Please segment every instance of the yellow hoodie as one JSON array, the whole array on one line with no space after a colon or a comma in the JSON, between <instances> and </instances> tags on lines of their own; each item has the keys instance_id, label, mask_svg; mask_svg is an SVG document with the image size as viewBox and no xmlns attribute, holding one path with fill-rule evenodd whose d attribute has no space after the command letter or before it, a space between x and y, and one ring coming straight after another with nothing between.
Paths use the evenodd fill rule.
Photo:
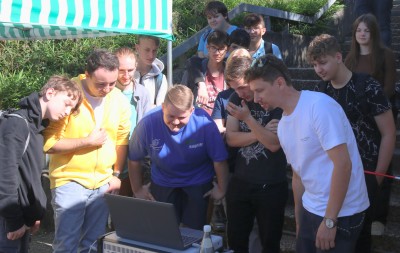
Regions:
<instances>
[{"instance_id":1,"label":"yellow hoodie","mask_svg":"<svg viewBox=\"0 0 400 253\"><path fill-rule=\"evenodd\" d=\"M112 167L116 161L116 146L123 145L128 145L128 141L130 129L130 105L124 96L118 89L114 88L105 98L104 113L103 121L100 127L106 130L108 137L107 142L99 148L94 147L81 149L74 152L61 154L52 154L49 166L51 189L61 186L69 182L73 181L78 183L89 189L95 189L109 182L112 177ZM72 114L62 120L50 123L43 133L45 140L44 151L46 152L56 144L61 138L83 138L88 136L96 126L94 112L89 102L84 98L77 115ZM82 87L81 80L85 78L85 75L81 75L74 79Z\"/></svg>"}]
</instances>

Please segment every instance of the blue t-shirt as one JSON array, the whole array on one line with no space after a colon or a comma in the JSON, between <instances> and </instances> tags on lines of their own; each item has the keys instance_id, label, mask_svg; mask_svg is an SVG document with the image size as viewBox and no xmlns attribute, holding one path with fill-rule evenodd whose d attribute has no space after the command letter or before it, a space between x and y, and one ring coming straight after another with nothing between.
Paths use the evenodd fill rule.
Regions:
<instances>
[{"instance_id":1,"label":"blue t-shirt","mask_svg":"<svg viewBox=\"0 0 400 253\"><path fill-rule=\"evenodd\" d=\"M258 49L252 56L253 59L256 59L261 56L265 55L265 44L264 40L262 40L259 48ZM272 43L271 48L272 46L272 52L277 58L282 59L281 51L280 50L278 46Z\"/></svg>"},{"instance_id":2,"label":"blue t-shirt","mask_svg":"<svg viewBox=\"0 0 400 253\"><path fill-rule=\"evenodd\" d=\"M137 113L136 108L137 104L135 102L134 104L133 95L133 90L130 90L126 91L122 91L123 94L130 103L131 111L131 115L130 120L131 124L130 135L131 136L133 131L136 126L137 120Z\"/></svg>"},{"instance_id":3,"label":"blue t-shirt","mask_svg":"<svg viewBox=\"0 0 400 253\"><path fill-rule=\"evenodd\" d=\"M210 33L214 31L215 30L211 29L209 30L208 30L204 33L202 35L200 39L197 51L202 51L206 57L208 55L208 51L206 47L207 43L207 38ZM229 36L232 32L238 28L237 26L231 25L226 32L227 32Z\"/></svg>"},{"instance_id":4,"label":"blue t-shirt","mask_svg":"<svg viewBox=\"0 0 400 253\"><path fill-rule=\"evenodd\" d=\"M214 107L211 116L214 119L222 119L226 120L227 118L227 113L226 108L229 101L229 98L234 91L232 88L229 88L229 89L222 91L219 93L218 94L214 104Z\"/></svg>"},{"instance_id":5,"label":"blue t-shirt","mask_svg":"<svg viewBox=\"0 0 400 253\"><path fill-rule=\"evenodd\" d=\"M207 113L202 108L196 108L192 114L187 125L177 132L170 131L163 121L163 113L160 106L151 111L140 121L136 127L129 144L129 159L136 161L142 160L145 156L149 155L151 159L151 173L152 181L159 185L167 187L182 187L203 184L211 181L214 175L214 169L213 162L220 162L226 160L228 156L223 140L216 125Z\"/></svg>"}]
</instances>

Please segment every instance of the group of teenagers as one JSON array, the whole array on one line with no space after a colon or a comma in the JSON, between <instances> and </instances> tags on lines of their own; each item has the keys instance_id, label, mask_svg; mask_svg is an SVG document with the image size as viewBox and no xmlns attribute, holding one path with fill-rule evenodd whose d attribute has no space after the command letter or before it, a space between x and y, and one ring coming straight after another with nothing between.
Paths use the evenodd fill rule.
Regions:
<instances>
[{"instance_id":1,"label":"group of teenagers","mask_svg":"<svg viewBox=\"0 0 400 253\"><path fill-rule=\"evenodd\" d=\"M292 184L295 207L296 231L296 252L371 252L371 229L375 199L383 180L382 176L364 174L364 170L385 174L390 166L396 138L394 117L390 100L394 95L395 67L393 52L381 43L378 24L373 14L360 15L353 24L352 45L347 57L343 59L339 43L334 36L324 34L314 37L307 50L307 60L322 80L313 90L296 90L277 46L262 39L266 32L264 17L251 13L244 17L244 30L229 24L226 5L219 1L209 1L204 12L211 28L200 40L197 55L188 60L181 84L169 86L163 73L164 64L156 58L160 40L150 36L139 36L135 50L125 47L110 51L103 49L94 50L87 58L85 73L71 79L61 76L52 76L41 90L21 100L20 109L12 113L20 116L5 115L0 124L0 252L28 252L30 235L37 231L46 210L46 198L40 182L41 171L44 166L43 151L49 155L51 202L54 211L55 235L52 246L54 252L96 252L96 239L105 233L109 213L103 195L109 193L174 204L178 221L184 226L200 229L210 221L207 217L210 199L223 200L226 210L228 247L235 252L280 252L285 207L288 197L287 168L289 164L293 171ZM146 168L151 171L150 182L144 181L143 172Z\"/></svg>"}]
</instances>

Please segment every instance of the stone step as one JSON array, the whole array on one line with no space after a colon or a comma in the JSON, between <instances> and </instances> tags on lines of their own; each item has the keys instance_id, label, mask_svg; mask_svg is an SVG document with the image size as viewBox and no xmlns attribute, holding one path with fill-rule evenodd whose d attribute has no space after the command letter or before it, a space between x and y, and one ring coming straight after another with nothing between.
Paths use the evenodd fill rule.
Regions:
<instances>
[{"instance_id":1,"label":"stone step","mask_svg":"<svg viewBox=\"0 0 400 253\"><path fill-rule=\"evenodd\" d=\"M400 176L400 149L398 148L397 147L394 151L393 158L392 157L393 170L393 174L396 176Z\"/></svg>"},{"instance_id":2,"label":"stone step","mask_svg":"<svg viewBox=\"0 0 400 253\"><path fill-rule=\"evenodd\" d=\"M298 90L313 90L316 84L319 84L317 83L321 81L319 80L308 80L292 79L292 83L293 87L297 89Z\"/></svg>"},{"instance_id":3,"label":"stone step","mask_svg":"<svg viewBox=\"0 0 400 253\"><path fill-rule=\"evenodd\" d=\"M297 80L302 80L300 79L307 80L318 80L320 79L312 67L307 67L309 68L288 68L291 78Z\"/></svg>"},{"instance_id":4,"label":"stone step","mask_svg":"<svg viewBox=\"0 0 400 253\"><path fill-rule=\"evenodd\" d=\"M398 8L398 7L394 9L393 8L391 14L392 18L396 16L400 16L400 10Z\"/></svg>"}]
</instances>

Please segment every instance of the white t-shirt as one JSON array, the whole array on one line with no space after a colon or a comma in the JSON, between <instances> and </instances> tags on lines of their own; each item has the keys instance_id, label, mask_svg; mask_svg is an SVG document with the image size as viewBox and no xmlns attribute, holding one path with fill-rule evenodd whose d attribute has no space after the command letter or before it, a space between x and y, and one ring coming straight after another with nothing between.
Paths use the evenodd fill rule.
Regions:
<instances>
[{"instance_id":1,"label":"white t-shirt","mask_svg":"<svg viewBox=\"0 0 400 253\"><path fill-rule=\"evenodd\" d=\"M91 105L93 109L95 118L96 124L97 127L101 127L103 121L104 111L104 106L105 98L103 97L95 97L91 96L83 87L83 90L87 100Z\"/></svg>"},{"instance_id":2,"label":"white t-shirt","mask_svg":"<svg viewBox=\"0 0 400 253\"><path fill-rule=\"evenodd\" d=\"M347 193L338 217L347 216L364 211L369 205L362 163L352 129L348 120L340 105L331 98L323 93L308 91L302 91L298 102L293 113L287 116L283 116L278 127L278 135L281 145L292 168L300 177L305 189L302 199L303 205L305 209L312 213L322 217L324 216L328 202L333 168L333 164L326 151L346 142L349 151L352 164L352 169L350 181Z\"/></svg>"}]
</instances>

